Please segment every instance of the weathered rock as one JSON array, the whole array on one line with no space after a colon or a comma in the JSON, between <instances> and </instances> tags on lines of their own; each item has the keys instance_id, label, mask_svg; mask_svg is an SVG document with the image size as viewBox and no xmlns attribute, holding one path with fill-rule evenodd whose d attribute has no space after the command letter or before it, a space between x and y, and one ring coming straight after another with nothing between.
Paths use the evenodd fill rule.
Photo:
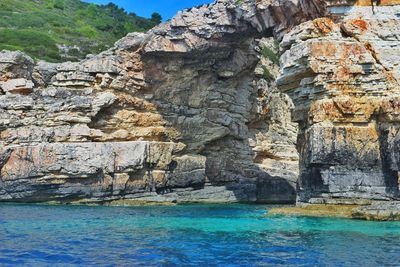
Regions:
<instances>
[{"instance_id":1,"label":"weathered rock","mask_svg":"<svg viewBox=\"0 0 400 267\"><path fill-rule=\"evenodd\" d=\"M119 198L152 201L199 201L220 202L227 201L294 202L298 155L295 149L296 126L290 122L290 98L278 92L272 80L268 82L253 72L260 58L254 37L267 31L269 36L279 24L280 30L306 18L300 17L286 21L289 17L280 6L273 9L251 0L240 4L226 0L181 12L175 18L145 34L131 34L116 43L114 47L96 56L91 56L79 63L69 62L58 64L40 63L30 70L36 86L29 92L0 96L0 140L6 156L2 157L2 178L4 191L0 198L7 200L40 201L57 199L63 201L85 199L92 201L111 201ZM128 149L134 150L123 157L135 162L138 156L142 163L128 171L120 170L113 157ZM277 74L276 63L264 57L261 65ZM300 4L295 4L289 12L303 14ZM146 152L136 143L152 141ZM278 10L284 17L273 17L270 13Z\"/></svg>"},{"instance_id":2,"label":"weathered rock","mask_svg":"<svg viewBox=\"0 0 400 267\"><path fill-rule=\"evenodd\" d=\"M23 78L20 78L16 79L12 79L4 82L0 82L0 88L4 93L21 94L25 95L31 93L34 86L33 82L29 80L27 80Z\"/></svg>"},{"instance_id":3,"label":"weathered rock","mask_svg":"<svg viewBox=\"0 0 400 267\"><path fill-rule=\"evenodd\" d=\"M25 78L23 79L31 80L31 78L34 66L34 62L31 58L24 54L20 52L0 51L0 82L6 81L10 79Z\"/></svg>"},{"instance_id":4,"label":"weathered rock","mask_svg":"<svg viewBox=\"0 0 400 267\"><path fill-rule=\"evenodd\" d=\"M383 221L391 221L396 220L396 221L400 220L400 202L393 201L395 202L377 202L371 205L367 206L362 206L353 210L352 213L352 217L358 219L374 220Z\"/></svg>"},{"instance_id":5,"label":"weathered rock","mask_svg":"<svg viewBox=\"0 0 400 267\"><path fill-rule=\"evenodd\" d=\"M278 0L220 0L215 3L180 12L171 21L157 27L145 34L130 34L116 43L114 47L96 56L89 56L83 61L58 64L40 63L36 66L24 54L4 52L0 54L1 85L0 98L0 200L15 201L63 201L107 202L112 201L234 202L238 201L279 203L295 202L297 186L300 201L316 202L336 198L392 199L398 197L399 145L398 127L399 115L399 66L398 62L399 34L398 6L396 1L381 1L382 6L366 7L366 1ZM278 52L283 52L280 69L277 65ZM272 37L281 42L279 51ZM296 182L300 171L300 183Z\"/></svg>"},{"instance_id":6,"label":"weathered rock","mask_svg":"<svg viewBox=\"0 0 400 267\"><path fill-rule=\"evenodd\" d=\"M335 14L336 23L329 18L319 19L299 25L283 38L282 46L286 50L281 59L282 64L281 75L277 81L280 91L290 94L295 106L292 119L300 124L299 142L300 162L299 201L315 203L322 203L331 198L347 198L355 201L359 198L385 200L399 198L398 153L397 146L400 82L399 78L400 70L398 58L400 51L400 17L400 5L389 7L384 6L351 8L344 6L336 5L328 8Z\"/></svg>"},{"instance_id":7,"label":"weathered rock","mask_svg":"<svg viewBox=\"0 0 400 267\"><path fill-rule=\"evenodd\" d=\"M348 200L345 202L342 201L329 204L319 203L305 204L303 203L294 207L283 207L273 208L267 212L270 215L309 216L316 217L330 217L347 218L368 220L381 221L396 221L400 220L400 203L397 201L388 201L384 202L380 201L375 201L371 203L363 203L361 202L357 203Z\"/></svg>"},{"instance_id":8,"label":"weathered rock","mask_svg":"<svg viewBox=\"0 0 400 267\"><path fill-rule=\"evenodd\" d=\"M31 146L20 146L1 151L0 158L2 162L1 166L2 188L3 192L0 196L3 200L34 201L71 199L76 200L82 198L112 199L127 194L141 193L166 186L163 179L167 179L165 169L174 156L180 149L179 144L169 143L158 143L141 141L131 142L97 143L92 142L80 143L43 143ZM172 180L185 180L185 187L192 184L186 181L189 173L196 174L189 178L198 177L197 185L204 185L205 179L205 161L200 157L193 156L190 160L197 165L186 165L180 167L183 171L175 174ZM183 161L177 157L178 162Z\"/></svg>"}]
</instances>

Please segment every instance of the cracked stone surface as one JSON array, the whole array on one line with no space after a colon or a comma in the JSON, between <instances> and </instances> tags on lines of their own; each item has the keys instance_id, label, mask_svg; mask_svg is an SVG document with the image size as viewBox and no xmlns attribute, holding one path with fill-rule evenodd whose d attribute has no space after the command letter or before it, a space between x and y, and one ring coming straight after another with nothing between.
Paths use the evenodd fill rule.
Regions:
<instances>
[{"instance_id":1,"label":"cracked stone surface","mask_svg":"<svg viewBox=\"0 0 400 267\"><path fill-rule=\"evenodd\" d=\"M324 203L327 199L346 198L362 198L376 200L399 199L399 119L400 67L399 63L400 49L400 7L396 6L362 7L336 7L335 12L341 19L321 18L298 25L283 38L282 45L285 51L281 59L281 74L277 82L279 89L290 96L295 105L293 119L300 125L298 144L300 156L299 202Z\"/></svg>"},{"instance_id":2,"label":"cracked stone surface","mask_svg":"<svg viewBox=\"0 0 400 267\"><path fill-rule=\"evenodd\" d=\"M381 1L381 6L370 7L370 1L274 0L220 0L212 4L179 12L172 20L145 33L130 33L110 49L81 61L57 64L34 61L22 53L2 51L0 57L0 201L15 201L105 202L123 200L133 200L153 202L237 202L294 203L296 199L305 202L316 202L338 198L391 199L398 198L399 135L399 5L398 1Z\"/></svg>"}]
</instances>

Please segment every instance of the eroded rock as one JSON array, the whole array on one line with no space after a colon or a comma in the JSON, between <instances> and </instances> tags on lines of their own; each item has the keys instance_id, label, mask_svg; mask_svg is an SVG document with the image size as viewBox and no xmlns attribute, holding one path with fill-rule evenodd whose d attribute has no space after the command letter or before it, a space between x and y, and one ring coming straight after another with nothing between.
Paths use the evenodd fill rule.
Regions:
<instances>
[{"instance_id":1,"label":"eroded rock","mask_svg":"<svg viewBox=\"0 0 400 267\"><path fill-rule=\"evenodd\" d=\"M384 3L380 6L372 7L359 2L357 7L352 8L338 5L330 7L335 16L336 22L329 18L316 20L296 26L292 32L284 37L282 45L286 51L282 57L281 75L277 81L279 89L291 97L295 105L293 119L300 124L299 142L300 162L299 200L303 202L320 203L336 198L353 199L354 203L358 199L383 200L397 199L399 195L398 160L396 148L398 128L398 101L400 90L398 57L400 45L400 35L399 5L387 7L391 3Z\"/></svg>"},{"instance_id":2,"label":"eroded rock","mask_svg":"<svg viewBox=\"0 0 400 267\"><path fill-rule=\"evenodd\" d=\"M169 22L161 25L144 34L131 34L117 42L113 48L79 62L52 64L42 62L35 66L32 60L20 53L4 52L0 54L1 85L0 98L0 200L15 201L63 201L109 202L114 201L233 202L237 201L279 203L295 202L296 192L300 201L318 203L338 198L355 199L393 199L398 197L399 137L398 133L399 109L399 7L396 1L381 1L381 6L372 7L364 1L319 1L221 0L209 5L205 5L180 12Z\"/></svg>"}]
</instances>

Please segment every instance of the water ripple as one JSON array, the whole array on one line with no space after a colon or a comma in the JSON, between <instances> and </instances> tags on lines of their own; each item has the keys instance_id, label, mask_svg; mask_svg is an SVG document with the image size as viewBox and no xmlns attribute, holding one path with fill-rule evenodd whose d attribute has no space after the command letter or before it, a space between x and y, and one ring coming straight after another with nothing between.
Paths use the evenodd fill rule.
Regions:
<instances>
[{"instance_id":1,"label":"water ripple","mask_svg":"<svg viewBox=\"0 0 400 267\"><path fill-rule=\"evenodd\" d=\"M168 207L103 207L16 205L0 205L0 266L22 265L27 266L238 266L393 266L399 265L400 245L400 223L390 222L384 223L325 218L286 217L282 216L264 217L267 207L246 205L191 205Z\"/></svg>"}]
</instances>

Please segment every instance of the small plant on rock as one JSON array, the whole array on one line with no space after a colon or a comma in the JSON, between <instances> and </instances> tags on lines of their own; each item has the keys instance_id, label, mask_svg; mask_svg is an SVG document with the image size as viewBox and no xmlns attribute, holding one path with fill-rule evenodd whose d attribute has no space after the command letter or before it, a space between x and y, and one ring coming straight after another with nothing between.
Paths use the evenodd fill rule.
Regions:
<instances>
[{"instance_id":1,"label":"small plant on rock","mask_svg":"<svg viewBox=\"0 0 400 267\"><path fill-rule=\"evenodd\" d=\"M279 65L279 54L275 52L270 48L267 46L263 46L261 50L261 52L262 56L268 59L272 62L277 65Z\"/></svg>"}]
</instances>

